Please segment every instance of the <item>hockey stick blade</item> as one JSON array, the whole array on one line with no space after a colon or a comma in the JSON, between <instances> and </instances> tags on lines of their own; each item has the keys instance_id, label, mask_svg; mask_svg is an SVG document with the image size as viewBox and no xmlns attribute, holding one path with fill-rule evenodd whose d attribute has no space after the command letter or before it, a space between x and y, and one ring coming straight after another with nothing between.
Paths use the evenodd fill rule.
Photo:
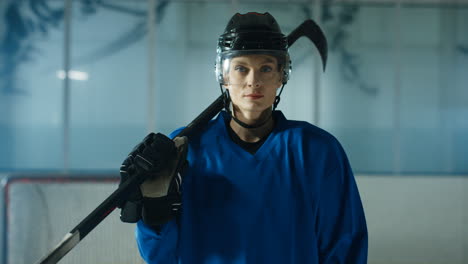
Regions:
<instances>
[{"instance_id":1,"label":"hockey stick blade","mask_svg":"<svg viewBox=\"0 0 468 264\"><path fill-rule=\"evenodd\" d=\"M327 64L328 52L328 47L327 40L323 32L319 26L313 21L313 20L309 19L305 21L288 35L287 40L288 38L288 45L290 48L299 37L305 36L311 40L314 44L319 52L322 61L323 67L324 72Z\"/></svg>"}]
</instances>

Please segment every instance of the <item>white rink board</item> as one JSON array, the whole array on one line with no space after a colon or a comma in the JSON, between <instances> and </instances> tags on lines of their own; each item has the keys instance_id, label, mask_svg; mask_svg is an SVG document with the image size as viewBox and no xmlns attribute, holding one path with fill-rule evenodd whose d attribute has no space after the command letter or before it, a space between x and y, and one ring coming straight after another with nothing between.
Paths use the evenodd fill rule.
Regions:
<instances>
[{"instance_id":1,"label":"white rink board","mask_svg":"<svg viewBox=\"0 0 468 264\"><path fill-rule=\"evenodd\" d=\"M468 264L468 180L468 176L433 175L429 176L389 175L358 175L356 178L366 214L369 233L369 264L405 264L414 263L437 264L447 263L454 264ZM8 254L8 264L34 263L60 241L66 233L72 229L116 188L117 183L54 183L46 184L16 182L10 186L10 199ZM59 263L85 263L89 264L122 263L144 263L139 256L134 237L134 225L120 223L117 210L110 215Z\"/></svg>"},{"instance_id":2,"label":"white rink board","mask_svg":"<svg viewBox=\"0 0 468 264\"><path fill-rule=\"evenodd\" d=\"M369 234L369 264L468 264L468 176L464 175L457 176L447 175L368 175L356 177L365 212Z\"/></svg>"},{"instance_id":3,"label":"white rink board","mask_svg":"<svg viewBox=\"0 0 468 264\"><path fill-rule=\"evenodd\" d=\"M54 183L14 181L9 186L8 222L7 257L7 264L28 264L35 263L59 243L63 237L84 219L94 209L117 188L117 182L53 182ZM140 257L134 237L134 231L135 225L122 223L119 218L120 209L116 209L105 219L59 262L60 264L97 263L101 264L110 263L116 264L121 263L144 263Z\"/></svg>"}]
</instances>

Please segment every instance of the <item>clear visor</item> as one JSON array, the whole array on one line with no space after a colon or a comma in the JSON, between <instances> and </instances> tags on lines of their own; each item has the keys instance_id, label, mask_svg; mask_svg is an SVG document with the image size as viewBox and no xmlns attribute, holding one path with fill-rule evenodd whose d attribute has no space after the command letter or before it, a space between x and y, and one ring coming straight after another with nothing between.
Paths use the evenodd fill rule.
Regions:
<instances>
[{"instance_id":1,"label":"clear visor","mask_svg":"<svg viewBox=\"0 0 468 264\"><path fill-rule=\"evenodd\" d=\"M274 85L280 87L282 83L282 72L283 70L275 57L270 55L255 55L246 55L228 58L225 58L222 62L222 76L224 85L229 86L251 86L249 85L257 86Z\"/></svg>"}]
</instances>

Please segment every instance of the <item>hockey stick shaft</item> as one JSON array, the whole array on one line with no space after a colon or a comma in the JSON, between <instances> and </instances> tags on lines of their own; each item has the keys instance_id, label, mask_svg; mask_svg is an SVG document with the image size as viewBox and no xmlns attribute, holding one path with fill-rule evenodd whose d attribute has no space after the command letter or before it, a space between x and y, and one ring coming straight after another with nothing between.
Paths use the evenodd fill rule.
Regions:
<instances>
[{"instance_id":1,"label":"hockey stick shaft","mask_svg":"<svg viewBox=\"0 0 468 264\"><path fill-rule=\"evenodd\" d=\"M116 209L117 205L126 200L126 197L131 189L140 185L145 179L147 175L138 174L126 181L106 199L84 219L64 237L62 241L47 255L40 260L37 264L55 264L72 249L90 232L112 212ZM223 100L223 95L221 95L184 129L175 136L188 136L188 137L202 127L216 115L221 111L224 105Z\"/></svg>"}]
</instances>

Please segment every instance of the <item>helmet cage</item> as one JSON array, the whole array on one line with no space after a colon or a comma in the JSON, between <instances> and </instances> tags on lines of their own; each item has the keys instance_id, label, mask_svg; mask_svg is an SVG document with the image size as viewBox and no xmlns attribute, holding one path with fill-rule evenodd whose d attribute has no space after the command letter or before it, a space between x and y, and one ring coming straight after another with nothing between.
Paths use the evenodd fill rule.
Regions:
<instances>
[{"instance_id":1,"label":"helmet cage","mask_svg":"<svg viewBox=\"0 0 468 264\"><path fill-rule=\"evenodd\" d=\"M233 33L233 32L222 34L218 41L216 65L216 73L217 79L220 84L224 84L223 72L222 68L224 59L245 55L256 54L273 55L278 61L279 67L283 68L283 77L282 79L284 84L288 81L291 70L287 39L283 34L279 33L262 31L260 32L245 32Z\"/></svg>"},{"instance_id":2,"label":"helmet cage","mask_svg":"<svg viewBox=\"0 0 468 264\"><path fill-rule=\"evenodd\" d=\"M225 85L224 78L224 74L227 70L228 66L224 63L227 59L231 59L235 57L246 55L259 54L264 55L268 55L272 56L276 58L278 63L278 69L282 70L282 83L286 84L289 79L289 77L291 70L291 66L290 59L289 55L287 51L275 50L271 50L255 49L253 50L231 50L219 53L219 51L217 57L215 71L218 81L221 85Z\"/></svg>"}]
</instances>

